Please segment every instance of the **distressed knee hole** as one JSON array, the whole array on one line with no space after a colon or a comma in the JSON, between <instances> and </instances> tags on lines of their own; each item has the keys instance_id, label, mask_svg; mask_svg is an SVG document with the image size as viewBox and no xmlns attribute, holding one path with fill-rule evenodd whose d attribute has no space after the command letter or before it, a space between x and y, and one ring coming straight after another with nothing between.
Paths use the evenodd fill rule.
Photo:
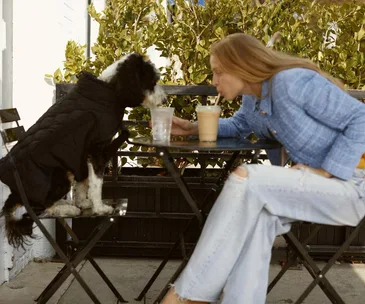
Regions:
<instances>
[{"instance_id":1,"label":"distressed knee hole","mask_svg":"<svg viewBox=\"0 0 365 304\"><path fill-rule=\"evenodd\" d=\"M248 177L248 173L246 169L242 167L239 167L237 168L232 172L239 177L243 178L247 178Z\"/></svg>"}]
</instances>

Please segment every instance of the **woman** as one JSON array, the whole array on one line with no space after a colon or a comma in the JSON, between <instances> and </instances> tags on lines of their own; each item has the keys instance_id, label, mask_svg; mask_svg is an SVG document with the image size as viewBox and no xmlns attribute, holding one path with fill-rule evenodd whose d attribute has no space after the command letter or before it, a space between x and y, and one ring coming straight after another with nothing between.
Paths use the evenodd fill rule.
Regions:
<instances>
[{"instance_id":1,"label":"woman","mask_svg":"<svg viewBox=\"0 0 365 304\"><path fill-rule=\"evenodd\" d=\"M230 176L210 213L196 248L188 264L167 295L162 303L204 303L215 302L223 291L223 304L256 304L265 303L271 250L275 237L290 230L291 223L298 220L333 225L343 225L356 226L365 214L365 170L356 168L365 149L365 105L342 91L340 83L323 72L310 61L286 55L265 47L254 37L240 33L228 36L212 46L210 62L213 73L213 84L225 99L232 99L242 93L242 105L232 118L219 120L219 137L237 136L243 137L254 131L257 136L278 139L296 165L290 169L276 166L254 165L244 165L236 169ZM197 124L174 117L173 134L197 134Z\"/></svg>"}]
</instances>

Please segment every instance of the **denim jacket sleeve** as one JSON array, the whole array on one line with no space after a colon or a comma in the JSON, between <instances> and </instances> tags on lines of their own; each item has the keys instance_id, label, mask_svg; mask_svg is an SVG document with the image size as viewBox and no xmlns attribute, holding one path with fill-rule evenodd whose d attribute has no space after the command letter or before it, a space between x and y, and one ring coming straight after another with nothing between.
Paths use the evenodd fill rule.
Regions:
<instances>
[{"instance_id":1,"label":"denim jacket sleeve","mask_svg":"<svg viewBox=\"0 0 365 304\"><path fill-rule=\"evenodd\" d=\"M322 168L333 175L346 180L350 178L360 159L365 150L365 105L360 102L319 74L313 71L305 69L292 69L278 74L276 81L280 87L280 91L274 90L285 94L277 94L273 93L276 102L286 102L282 98L289 98L290 102L296 103L298 107L302 108L306 114L312 117L320 123L329 127L337 131L338 135L323 161ZM297 74L302 72L302 76Z\"/></svg>"},{"instance_id":2,"label":"denim jacket sleeve","mask_svg":"<svg viewBox=\"0 0 365 304\"><path fill-rule=\"evenodd\" d=\"M228 118L220 118L219 120L218 131L218 136L221 137L245 137L252 131L247 123L244 110L244 108L241 104L241 106L235 113L232 117Z\"/></svg>"}]
</instances>

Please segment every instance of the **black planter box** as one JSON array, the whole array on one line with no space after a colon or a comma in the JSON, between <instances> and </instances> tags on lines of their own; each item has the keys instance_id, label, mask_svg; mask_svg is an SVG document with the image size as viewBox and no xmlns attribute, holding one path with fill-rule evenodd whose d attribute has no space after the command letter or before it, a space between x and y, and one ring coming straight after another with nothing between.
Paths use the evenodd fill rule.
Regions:
<instances>
[{"instance_id":1,"label":"black planter box","mask_svg":"<svg viewBox=\"0 0 365 304\"><path fill-rule=\"evenodd\" d=\"M104 179L103 192L103 197L107 199L128 198L128 204L127 215L115 222L94 248L92 253L97 256L148 257L154 257L161 258L166 254L181 234L187 224L194 215L172 178L166 175L166 171L162 168L122 168L122 175L118 175L117 180L113 180L111 176L106 175ZM328 259L345 240L351 231L352 227L330 226L323 226L317 235L309 243L307 247L311 255L319 259ZM185 169L184 177L196 200L201 203L211 190L219 175L221 169L210 169L202 178L200 169ZM349 249L344 256L352 260L365 260L365 228L352 243ZM87 238L95 226L96 218L76 218L72 222L73 229L81 241ZM200 233L197 223L194 221L184 239L186 250L190 249L196 242ZM313 229L313 225L305 223L293 223L292 231L303 241ZM64 229L57 226L57 242L63 249L69 246ZM183 255L180 247L173 253L173 257L180 259ZM213 204L215 199L208 203ZM209 207L204 211L209 212ZM72 252L71 246L68 251Z\"/></svg>"}]
</instances>

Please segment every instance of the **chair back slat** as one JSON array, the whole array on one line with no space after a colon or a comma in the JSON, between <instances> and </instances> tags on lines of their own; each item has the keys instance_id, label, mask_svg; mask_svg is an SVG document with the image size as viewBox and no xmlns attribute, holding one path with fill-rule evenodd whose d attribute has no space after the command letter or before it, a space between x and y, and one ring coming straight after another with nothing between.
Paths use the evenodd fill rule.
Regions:
<instances>
[{"instance_id":1,"label":"chair back slat","mask_svg":"<svg viewBox=\"0 0 365 304\"><path fill-rule=\"evenodd\" d=\"M16 108L11 108L9 109L0 109L0 122L3 123L16 122L21 119Z\"/></svg>"},{"instance_id":2,"label":"chair back slat","mask_svg":"<svg viewBox=\"0 0 365 304\"><path fill-rule=\"evenodd\" d=\"M4 138L3 139L5 143L10 143L16 141L18 141L22 134L25 133L25 130L23 126L18 126L20 127L8 128L4 130L3 131Z\"/></svg>"},{"instance_id":3,"label":"chair back slat","mask_svg":"<svg viewBox=\"0 0 365 304\"><path fill-rule=\"evenodd\" d=\"M0 109L0 126L1 138L6 148L6 144L14 142L19 140L19 139L25 131L24 127L19 125L20 116L16 108L10 108L6 109ZM13 123L14 122L16 123L16 127L10 127L11 125L10 124L8 129L6 126L1 124Z\"/></svg>"}]
</instances>

